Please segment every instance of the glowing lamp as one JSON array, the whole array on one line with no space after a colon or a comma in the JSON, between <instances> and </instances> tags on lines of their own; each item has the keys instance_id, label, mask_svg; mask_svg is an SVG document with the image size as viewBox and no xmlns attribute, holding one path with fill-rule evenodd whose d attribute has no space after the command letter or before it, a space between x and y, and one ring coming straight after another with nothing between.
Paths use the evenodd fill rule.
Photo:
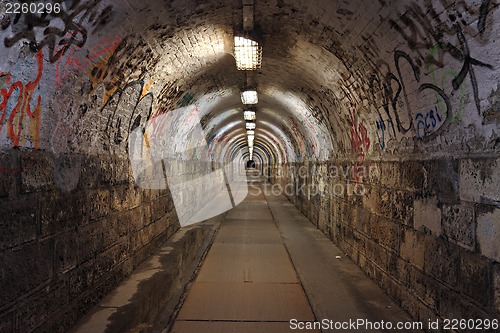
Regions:
<instances>
[{"instance_id":1,"label":"glowing lamp","mask_svg":"<svg viewBox=\"0 0 500 333\"><path fill-rule=\"evenodd\" d=\"M238 70L255 70L261 68L262 54L262 48L257 42L247 38L235 36L234 41L234 54L236 61L236 65Z\"/></svg>"},{"instance_id":2,"label":"glowing lamp","mask_svg":"<svg viewBox=\"0 0 500 333\"><path fill-rule=\"evenodd\" d=\"M248 121L252 121L256 119L256 115L254 111L244 111L244 120Z\"/></svg>"},{"instance_id":3,"label":"glowing lamp","mask_svg":"<svg viewBox=\"0 0 500 333\"><path fill-rule=\"evenodd\" d=\"M254 90L248 90L241 93L241 97L242 103L248 105L257 104L258 102L257 92Z\"/></svg>"}]
</instances>

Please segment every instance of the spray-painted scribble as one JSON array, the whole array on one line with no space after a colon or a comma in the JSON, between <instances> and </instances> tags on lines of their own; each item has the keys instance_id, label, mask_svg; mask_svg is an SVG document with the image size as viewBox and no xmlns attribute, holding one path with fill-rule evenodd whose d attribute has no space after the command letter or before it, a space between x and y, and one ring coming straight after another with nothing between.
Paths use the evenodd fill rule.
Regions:
<instances>
[{"instance_id":1,"label":"spray-painted scribble","mask_svg":"<svg viewBox=\"0 0 500 333\"><path fill-rule=\"evenodd\" d=\"M120 43L122 39L121 37L110 37L112 38L105 39L101 41L82 54L77 53L82 48L78 47L73 48L63 57L59 58L56 64L56 87L61 87L64 81L72 72L77 73L83 73L87 72L90 77L99 76L101 75L93 75L92 71L96 72L101 64L107 62L109 58L116 48ZM96 85L101 82L95 82L91 82Z\"/></svg>"},{"instance_id":2,"label":"spray-painted scribble","mask_svg":"<svg viewBox=\"0 0 500 333\"><path fill-rule=\"evenodd\" d=\"M11 73L5 72L0 72L0 86L3 86L0 91L2 99L0 103L0 133L6 124L6 135L11 141L13 146L27 145L26 139L30 141L30 145L36 149L40 146L40 130L42 111L41 102L42 98L39 94L35 99L34 97L35 89L37 89L42 77L43 69L43 53L41 50L36 53L35 59L36 63L33 67L37 68L36 77L31 81L24 83L21 81L12 82Z\"/></svg>"},{"instance_id":3,"label":"spray-painted scribble","mask_svg":"<svg viewBox=\"0 0 500 333\"><path fill-rule=\"evenodd\" d=\"M47 54L50 62L54 63L73 47L81 48L86 44L89 33L93 34L101 30L110 20L113 14L112 5L102 8L101 0L83 1L78 0L66 1L59 0L55 3L61 3L61 11L58 13L53 12L49 14L45 13L41 14L28 13L24 14L11 14L5 17L1 25L2 30L8 30L9 36L4 38L4 43L5 47L9 48L21 41L25 41L33 51L37 51L47 46L49 51Z\"/></svg>"}]
</instances>

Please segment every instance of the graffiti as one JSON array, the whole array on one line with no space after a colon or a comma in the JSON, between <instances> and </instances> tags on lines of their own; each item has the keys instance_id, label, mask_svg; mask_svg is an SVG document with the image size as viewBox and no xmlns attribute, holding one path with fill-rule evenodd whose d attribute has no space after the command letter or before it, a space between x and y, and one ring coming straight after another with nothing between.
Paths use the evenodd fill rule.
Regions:
<instances>
[{"instance_id":1,"label":"graffiti","mask_svg":"<svg viewBox=\"0 0 500 333\"><path fill-rule=\"evenodd\" d=\"M350 123L351 129L350 133L351 137L351 143L352 149L356 156L357 157L364 159L366 153L369 150L371 142L368 136L368 132L364 124L364 120L363 119L360 121L356 112L354 111L350 113Z\"/></svg>"},{"instance_id":2,"label":"graffiti","mask_svg":"<svg viewBox=\"0 0 500 333\"><path fill-rule=\"evenodd\" d=\"M188 106L196 95L195 93L189 92L185 94L184 94L180 100L177 103L178 106L183 107Z\"/></svg>"},{"instance_id":3,"label":"graffiti","mask_svg":"<svg viewBox=\"0 0 500 333\"><path fill-rule=\"evenodd\" d=\"M387 124L388 125L387 129L390 135L396 136L395 129L392 119L390 109L392 107L394 111L396 117L398 117L397 113L395 113L397 108L396 105L399 96L399 92L401 89L401 85L398 79L389 71L385 77L385 82L381 83L376 75L372 74L370 78L369 85L370 90L373 104L376 105L377 95L381 95L381 105L385 112L387 119L388 119ZM396 82L398 86L398 91L395 98L393 98L392 86L391 85L392 81ZM378 110L377 111L379 115L379 119L383 119ZM377 87L374 86L376 82ZM398 125L400 125L398 120Z\"/></svg>"},{"instance_id":4,"label":"graffiti","mask_svg":"<svg viewBox=\"0 0 500 333\"><path fill-rule=\"evenodd\" d=\"M149 90L153 84L154 82L154 80L152 79L148 81L149 82L145 84L141 93L141 94L140 98L142 99L149 91Z\"/></svg>"},{"instance_id":5,"label":"graffiti","mask_svg":"<svg viewBox=\"0 0 500 333\"><path fill-rule=\"evenodd\" d=\"M455 24L455 27L457 34L458 39L461 45L463 61L464 61L462 68L459 73L452 81L452 83L454 90L458 90L468 73L471 82L475 104L479 115L481 115L481 111L477 81L474 71L473 65L479 66L486 67L493 70L493 66L482 62L471 57L467 41L465 37L459 24Z\"/></svg>"},{"instance_id":6,"label":"graffiti","mask_svg":"<svg viewBox=\"0 0 500 333\"><path fill-rule=\"evenodd\" d=\"M175 109L176 102L180 99L183 94L183 91L180 91L176 81L168 82L163 86L158 95L158 99L157 104L161 106L158 109L155 113L154 116L161 114L171 109Z\"/></svg>"},{"instance_id":7,"label":"graffiti","mask_svg":"<svg viewBox=\"0 0 500 333\"><path fill-rule=\"evenodd\" d=\"M80 57L76 56L77 51L81 49L80 47L76 47L67 52L66 56L58 59L56 65L56 87L60 87L66 78L73 72L87 72L92 78L92 72L98 65L93 66L96 62L99 65L108 61L110 57L123 38L117 37L112 37L103 40L85 52L85 57ZM100 82L92 82L97 85ZM90 68L92 66L92 71Z\"/></svg>"},{"instance_id":8,"label":"graffiti","mask_svg":"<svg viewBox=\"0 0 500 333\"><path fill-rule=\"evenodd\" d=\"M91 69L98 74L93 79L98 80L95 82L101 82L105 83L106 91L113 91L114 89L121 88L124 82L129 82L137 80L142 80L143 76L149 69L154 67L155 63L159 61L160 56L154 54L148 43L141 37L141 36L129 35L123 39L109 58L106 64L98 69Z\"/></svg>"},{"instance_id":9,"label":"graffiti","mask_svg":"<svg viewBox=\"0 0 500 333\"><path fill-rule=\"evenodd\" d=\"M396 137L396 128L399 133L405 134L415 126L413 120L417 120L416 136L421 139L428 136L439 129L452 112L451 102L443 90L436 85L431 83L421 83L420 74L420 69L408 54L399 50L394 50L394 63L396 68L397 76L390 72L390 68L384 77L381 81L375 73L370 76L369 84L372 104L381 107L384 111L384 118L377 107L378 118L375 122L375 132L379 145L383 151L386 145L386 140ZM431 89L435 97L435 102L439 107L439 115L440 121L433 126L429 127L425 126L425 115L419 115L413 116L413 113L408 96L408 91L414 91L416 87L420 97L424 91ZM403 76L401 66L403 61L408 64L413 75ZM436 111L432 116L436 119ZM442 76L442 81L446 78Z\"/></svg>"},{"instance_id":10,"label":"graffiti","mask_svg":"<svg viewBox=\"0 0 500 333\"><path fill-rule=\"evenodd\" d=\"M437 108L435 110L431 110L426 114L424 122L424 136L419 136L419 130L418 125L416 129L417 137L422 138L425 136L428 140L432 138L439 132L436 130L431 133L430 128L435 129L437 128L437 121L442 124L438 127L441 128L448 122L448 117L451 113L452 107L449 99L446 95L443 90L439 88L432 84L424 83L419 86L419 94L426 90L430 89L440 97L444 102L446 106L446 117L442 117ZM428 117L431 122L429 126L428 122Z\"/></svg>"},{"instance_id":11,"label":"graffiti","mask_svg":"<svg viewBox=\"0 0 500 333\"><path fill-rule=\"evenodd\" d=\"M364 119L359 120L358 116L356 111L351 111L349 116L350 128L350 133L351 147L355 155L354 170L356 171L354 177L354 182L358 183L362 182L362 177L357 171L361 166L362 168L365 158L365 157L369 150L371 145L370 139L368 135L368 131L364 124Z\"/></svg>"},{"instance_id":12,"label":"graffiti","mask_svg":"<svg viewBox=\"0 0 500 333\"><path fill-rule=\"evenodd\" d=\"M420 67L423 61L429 66L436 66L439 68L444 68L444 55L448 54L453 58L461 62L462 66L460 70L451 81L454 92L459 90L467 76L470 79L475 105L479 115L481 115L481 108L479 98L479 91L477 81L474 70L474 66L484 67L493 70L493 66L477 59L472 57L467 41L468 37L465 36L460 23L455 15L450 12L449 17L453 24L443 21L442 15L438 15L433 7L432 2L428 1L425 10L415 3L409 6L405 12L400 17L401 24L394 20L390 20L391 25L407 42L408 47L412 50L416 52L418 56L414 63L408 56L404 58L415 67ZM482 36L486 29L486 19L489 11L490 1L483 0L478 11L479 15L477 25L479 34ZM462 17L461 10L469 15L476 15L476 9L471 8L462 2L456 5L464 8L462 9L454 8L459 13L457 17ZM446 34L450 39L454 37L458 40L459 47L443 40ZM450 3L443 4L444 8L449 8ZM429 51L424 57L424 52ZM427 11L433 15L427 15ZM429 17L432 17L432 23Z\"/></svg>"},{"instance_id":13,"label":"graffiti","mask_svg":"<svg viewBox=\"0 0 500 333\"><path fill-rule=\"evenodd\" d=\"M107 138L110 145L114 144L119 145L127 142L128 136L131 131L138 127L144 127L151 114L152 106L152 96L146 95L141 98L141 94L143 89L143 81L129 83L123 90L117 90L107 103L102 110L103 115L108 115L108 120L105 127L105 133L107 133ZM127 111L132 109L132 113ZM127 117L129 119L123 119Z\"/></svg>"},{"instance_id":14,"label":"graffiti","mask_svg":"<svg viewBox=\"0 0 500 333\"><path fill-rule=\"evenodd\" d=\"M88 108L92 109L95 108L100 110L100 115L96 117L89 112L81 113L82 105L79 105L72 120L75 125L62 128L58 131L66 131L66 128L70 128L70 133L72 137L78 140L78 146L89 146L102 148L106 150L115 149L125 149L131 132L138 127L144 129L151 116L152 112L153 97L151 93L141 96L144 86L143 81L136 81L128 83L123 89L117 89L101 109L102 99L101 93L106 88L101 85L97 88L95 93L90 97L91 101ZM84 122L90 121L94 124L93 129L77 125L77 121Z\"/></svg>"},{"instance_id":15,"label":"graffiti","mask_svg":"<svg viewBox=\"0 0 500 333\"><path fill-rule=\"evenodd\" d=\"M433 109L429 110L425 115L419 112L416 116L415 119L417 123L416 128L416 133L417 137L422 138L424 137L438 126L438 124L442 123L442 118L436 105Z\"/></svg>"},{"instance_id":16,"label":"graffiti","mask_svg":"<svg viewBox=\"0 0 500 333\"><path fill-rule=\"evenodd\" d=\"M193 122L193 120L195 120L199 119L199 111L197 107L193 108L184 119L183 124L186 125L190 125L188 124L194 125Z\"/></svg>"},{"instance_id":17,"label":"graffiti","mask_svg":"<svg viewBox=\"0 0 500 333\"><path fill-rule=\"evenodd\" d=\"M398 50L396 50L394 54L394 59L399 79L401 83L401 89L398 90L395 97L399 97L399 93L403 92L405 100L408 105L408 97L406 87L402 75L400 65L400 59L406 60L413 70L413 75L416 82L420 84L420 75L419 68L414 63L408 54ZM441 98L445 106L441 112L445 114L438 116L445 120L452 114L452 107L449 98L442 89L431 83L421 83L418 89L419 95L426 90L432 90L436 98L436 103L439 104ZM399 117L395 117L398 122L398 129L403 129L405 132L415 125L410 121L410 126L405 129L399 121ZM420 136L417 134L421 133L420 129L417 125L416 129L417 137L422 138L427 135ZM408 114L411 118L412 112L410 106L408 109ZM428 132L426 127L424 134L428 134ZM441 124L446 122L443 120Z\"/></svg>"},{"instance_id":18,"label":"graffiti","mask_svg":"<svg viewBox=\"0 0 500 333\"><path fill-rule=\"evenodd\" d=\"M289 115L288 119L291 126L290 127L293 135L296 139L299 146L301 150L301 154L306 153L310 155L315 153L316 149L316 147L313 141L314 140L307 140L296 119L297 118L291 117Z\"/></svg>"},{"instance_id":19,"label":"graffiti","mask_svg":"<svg viewBox=\"0 0 500 333\"><path fill-rule=\"evenodd\" d=\"M479 17L477 25L478 30L481 35L483 35L485 31L486 27L486 18L488 14L489 10L490 0L483 0L480 6L479 12Z\"/></svg>"},{"instance_id":20,"label":"graffiti","mask_svg":"<svg viewBox=\"0 0 500 333\"><path fill-rule=\"evenodd\" d=\"M4 80L6 86L0 90L0 94L2 98L0 105L0 132L6 123L7 126L7 136L11 141L13 146L19 146L24 143L24 138L27 138L35 149L39 149L40 139L41 109L41 95L37 96L36 101L36 106L32 106L33 95L38 86L42 76L43 68L43 53L40 49L36 55L37 68L38 70L34 80L24 84L20 81L12 82L11 74L7 72L0 72L0 79ZM13 97L17 94L17 98Z\"/></svg>"},{"instance_id":21,"label":"graffiti","mask_svg":"<svg viewBox=\"0 0 500 333\"><path fill-rule=\"evenodd\" d=\"M469 98L469 94L466 91L467 87L465 83L462 83L459 88L458 100L458 104L455 111L450 120L452 123L456 123L461 120L464 112L465 106L468 102ZM446 87L447 79L454 78L458 76L458 72L454 69L450 69L444 70L439 81L436 78L436 70L433 66L429 65L428 71L431 75L432 83L437 86L439 84L440 87L444 92ZM438 106L439 110L444 111L446 106L439 102ZM439 45L435 45L430 51L432 55L438 48L439 50ZM438 100L438 95L436 92L436 99Z\"/></svg>"},{"instance_id":22,"label":"graffiti","mask_svg":"<svg viewBox=\"0 0 500 333\"><path fill-rule=\"evenodd\" d=\"M48 56L51 63L55 62L74 46L80 48L86 43L88 36L88 31L85 26L92 28L92 34L101 30L110 20L112 16L112 6L108 6L99 11L101 0L84 1L76 0L63 2L59 0L55 3L62 3L61 11L57 13L53 12L49 14L45 13L41 14L28 13L22 14L11 14L15 16L5 18L1 28L5 30L10 27L12 32L10 36L4 38L4 46L8 48L13 46L20 41L25 41L30 47L35 52L47 46L49 50Z\"/></svg>"},{"instance_id":23,"label":"graffiti","mask_svg":"<svg viewBox=\"0 0 500 333\"><path fill-rule=\"evenodd\" d=\"M391 118L388 118L385 122L379 114L379 119L375 122L376 126L376 130L377 140L379 144L381 149L384 150L386 146L386 133L388 137L387 141L395 137L392 132L389 128L393 128L394 126Z\"/></svg>"}]
</instances>

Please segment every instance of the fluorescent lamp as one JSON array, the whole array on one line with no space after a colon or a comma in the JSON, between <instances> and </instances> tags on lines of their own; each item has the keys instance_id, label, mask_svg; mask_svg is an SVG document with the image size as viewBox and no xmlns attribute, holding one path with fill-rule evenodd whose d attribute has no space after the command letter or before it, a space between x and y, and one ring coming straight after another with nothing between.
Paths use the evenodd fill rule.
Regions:
<instances>
[{"instance_id":1,"label":"fluorescent lamp","mask_svg":"<svg viewBox=\"0 0 500 333\"><path fill-rule=\"evenodd\" d=\"M254 130L256 126L255 123L251 122L247 122L246 125L246 129L249 130Z\"/></svg>"},{"instance_id":2,"label":"fluorescent lamp","mask_svg":"<svg viewBox=\"0 0 500 333\"><path fill-rule=\"evenodd\" d=\"M237 70L255 70L261 68L262 53L262 49L260 45L255 41L242 37L235 36L234 41L234 55L236 60Z\"/></svg>"},{"instance_id":3,"label":"fluorescent lamp","mask_svg":"<svg viewBox=\"0 0 500 333\"><path fill-rule=\"evenodd\" d=\"M254 90L248 90L241 93L241 99L243 104L251 105L252 104L257 104L258 102L257 92Z\"/></svg>"},{"instance_id":4,"label":"fluorescent lamp","mask_svg":"<svg viewBox=\"0 0 500 333\"><path fill-rule=\"evenodd\" d=\"M248 135L248 142L254 142L254 135Z\"/></svg>"},{"instance_id":5,"label":"fluorescent lamp","mask_svg":"<svg viewBox=\"0 0 500 333\"><path fill-rule=\"evenodd\" d=\"M255 120L256 119L256 115L254 111L244 111L244 120L249 121Z\"/></svg>"},{"instance_id":6,"label":"fluorescent lamp","mask_svg":"<svg viewBox=\"0 0 500 333\"><path fill-rule=\"evenodd\" d=\"M254 135L255 133L255 131L253 130L247 130L247 135Z\"/></svg>"}]
</instances>

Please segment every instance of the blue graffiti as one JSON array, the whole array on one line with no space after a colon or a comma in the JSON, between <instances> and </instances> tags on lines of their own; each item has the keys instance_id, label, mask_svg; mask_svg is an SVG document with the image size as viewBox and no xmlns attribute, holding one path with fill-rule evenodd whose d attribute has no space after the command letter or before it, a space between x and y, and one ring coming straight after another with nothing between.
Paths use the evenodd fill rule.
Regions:
<instances>
[{"instance_id":1,"label":"blue graffiti","mask_svg":"<svg viewBox=\"0 0 500 333\"><path fill-rule=\"evenodd\" d=\"M385 121L384 121L379 114L379 120L376 121L376 133L378 141L379 144L382 150L384 150L386 146L386 138L385 134L387 130L389 140L396 136L391 133L390 129L393 128L393 124L391 119L389 118Z\"/></svg>"},{"instance_id":2,"label":"blue graffiti","mask_svg":"<svg viewBox=\"0 0 500 333\"><path fill-rule=\"evenodd\" d=\"M421 138L425 136L442 124L442 118L440 114L437 106L434 106L434 109L429 110L425 115L420 112L416 114L415 119L417 121L416 130L417 137Z\"/></svg>"}]
</instances>

